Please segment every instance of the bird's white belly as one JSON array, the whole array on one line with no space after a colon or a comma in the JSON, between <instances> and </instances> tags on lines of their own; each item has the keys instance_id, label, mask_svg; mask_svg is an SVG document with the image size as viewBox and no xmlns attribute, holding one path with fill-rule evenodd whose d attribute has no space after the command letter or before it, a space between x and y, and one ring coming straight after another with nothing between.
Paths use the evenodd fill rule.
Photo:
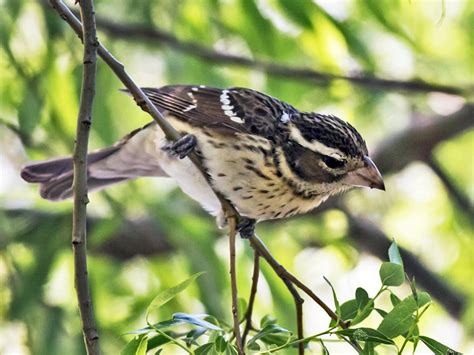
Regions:
<instances>
[{"instance_id":1,"label":"bird's white belly","mask_svg":"<svg viewBox=\"0 0 474 355\"><path fill-rule=\"evenodd\" d=\"M202 130L194 129L181 121L168 117L175 128L182 132L194 134L198 142L198 146L205 158L204 164L207 168L210 176L212 185L231 202L242 216L259 220L280 218L308 211L317 206L321 201L303 199L294 195L287 184L278 175L271 156L271 144L267 139L254 137L249 140L245 135L226 141L207 136ZM201 204L203 208L213 215L222 218L220 203L201 172L196 168L189 158L180 159L171 155L162 149L168 142L160 128L155 125L148 127L154 132L147 136L152 138L154 153L163 171L177 182L181 189L189 196Z\"/></svg>"}]
</instances>

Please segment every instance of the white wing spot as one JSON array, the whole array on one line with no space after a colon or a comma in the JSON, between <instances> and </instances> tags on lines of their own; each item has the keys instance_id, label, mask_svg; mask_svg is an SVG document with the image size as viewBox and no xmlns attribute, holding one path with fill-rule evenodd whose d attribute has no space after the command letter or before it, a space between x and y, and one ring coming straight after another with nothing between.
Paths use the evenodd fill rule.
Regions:
<instances>
[{"instance_id":1,"label":"white wing spot","mask_svg":"<svg viewBox=\"0 0 474 355\"><path fill-rule=\"evenodd\" d=\"M230 117L231 120L237 123L244 123L244 122L241 118L236 116L234 116Z\"/></svg>"},{"instance_id":2,"label":"white wing spot","mask_svg":"<svg viewBox=\"0 0 474 355\"><path fill-rule=\"evenodd\" d=\"M280 120L281 122L286 124L287 123L291 120L290 119L289 115L285 112L285 114L284 112L280 118Z\"/></svg>"},{"instance_id":3,"label":"white wing spot","mask_svg":"<svg viewBox=\"0 0 474 355\"><path fill-rule=\"evenodd\" d=\"M200 89L198 87L192 87L191 90L196 92Z\"/></svg>"},{"instance_id":4,"label":"white wing spot","mask_svg":"<svg viewBox=\"0 0 474 355\"><path fill-rule=\"evenodd\" d=\"M196 108L198 106L194 105L189 105L188 107L183 110L183 112L187 112L191 110Z\"/></svg>"},{"instance_id":5,"label":"white wing spot","mask_svg":"<svg viewBox=\"0 0 474 355\"><path fill-rule=\"evenodd\" d=\"M221 106L224 111L227 110L233 110L234 106L230 105L223 105Z\"/></svg>"},{"instance_id":6,"label":"white wing spot","mask_svg":"<svg viewBox=\"0 0 474 355\"><path fill-rule=\"evenodd\" d=\"M235 113L231 110L226 110L224 111L225 115L226 115L230 117L235 116Z\"/></svg>"},{"instance_id":7,"label":"white wing spot","mask_svg":"<svg viewBox=\"0 0 474 355\"><path fill-rule=\"evenodd\" d=\"M187 94L192 100L193 104L197 104L197 101L194 96L192 92L188 92Z\"/></svg>"},{"instance_id":8,"label":"white wing spot","mask_svg":"<svg viewBox=\"0 0 474 355\"><path fill-rule=\"evenodd\" d=\"M200 85L199 88L205 88L207 86L203 85Z\"/></svg>"}]
</instances>

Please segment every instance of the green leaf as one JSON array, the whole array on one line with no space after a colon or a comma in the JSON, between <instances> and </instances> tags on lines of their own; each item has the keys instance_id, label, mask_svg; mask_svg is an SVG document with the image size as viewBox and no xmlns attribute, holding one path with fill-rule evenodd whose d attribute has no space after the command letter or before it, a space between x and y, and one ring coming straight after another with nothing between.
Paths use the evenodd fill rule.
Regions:
<instances>
[{"instance_id":1,"label":"green leaf","mask_svg":"<svg viewBox=\"0 0 474 355\"><path fill-rule=\"evenodd\" d=\"M260 322L260 328L264 328L268 325L275 324L277 321L278 320L271 315L268 314L263 317L262 318Z\"/></svg>"},{"instance_id":2,"label":"green leaf","mask_svg":"<svg viewBox=\"0 0 474 355\"><path fill-rule=\"evenodd\" d=\"M400 254L399 249L395 241L393 241L390 246L388 252L389 260L391 263L398 264L402 266L403 266L403 261Z\"/></svg>"},{"instance_id":3,"label":"green leaf","mask_svg":"<svg viewBox=\"0 0 474 355\"><path fill-rule=\"evenodd\" d=\"M392 293L390 293L390 299L393 306L395 306L399 303L401 302L400 298L394 294Z\"/></svg>"},{"instance_id":4,"label":"green leaf","mask_svg":"<svg viewBox=\"0 0 474 355\"><path fill-rule=\"evenodd\" d=\"M327 282L331 288L333 297L336 310L336 314L340 316L341 316L341 314L339 302L337 298L335 290L333 286L330 282L325 276L324 279Z\"/></svg>"},{"instance_id":5,"label":"green leaf","mask_svg":"<svg viewBox=\"0 0 474 355\"><path fill-rule=\"evenodd\" d=\"M352 339L356 341L372 342L380 344L388 344L393 345L394 341L389 338L385 335L379 331L371 328L353 328L349 329L345 329L335 332L335 334L348 336Z\"/></svg>"},{"instance_id":6,"label":"green leaf","mask_svg":"<svg viewBox=\"0 0 474 355\"><path fill-rule=\"evenodd\" d=\"M228 344L227 342L223 336L218 336L215 341L214 346L216 351L220 353L225 352Z\"/></svg>"},{"instance_id":7,"label":"green leaf","mask_svg":"<svg viewBox=\"0 0 474 355\"><path fill-rule=\"evenodd\" d=\"M209 353L214 346L214 343L210 342L212 343L207 343L203 345L200 346L194 350L194 354L197 355L205 355Z\"/></svg>"},{"instance_id":8,"label":"green leaf","mask_svg":"<svg viewBox=\"0 0 474 355\"><path fill-rule=\"evenodd\" d=\"M155 310L159 308L171 300L177 295L185 289L193 282L194 282L197 277L201 276L205 272L199 272L194 274L190 277L179 284L171 288L165 290L161 292L156 296L148 307L146 314L147 320L150 313Z\"/></svg>"},{"instance_id":9,"label":"green leaf","mask_svg":"<svg viewBox=\"0 0 474 355\"><path fill-rule=\"evenodd\" d=\"M170 339L164 335L162 334L158 334L158 335L151 337L148 338L147 351L160 347L165 344L169 343ZM170 332L165 332L170 336L174 337L174 333Z\"/></svg>"},{"instance_id":10,"label":"green leaf","mask_svg":"<svg viewBox=\"0 0 474 355\"><path fill-rule=\"evenodd\" d=\"M269 324L264 328L259 331L255 336L250 339L247 345L249 348L253 346L256 342L257 341L269 335L273 335L281 333L285 333L288 335L288 339L292 334L290 331L275 324Z\"/></svg>"},{"instance_id":11,"label":"green leaf","mask_svg":"<svg viewBox=\"0 0 474 355\"><path fill-rule=\"evenodd\" d=\"M182 313L176 313L174 314L173 315L173 320L184 322L190 324L196 325L200 327L206 328L211 330L222 331L223 331L223 329L209 322L202 319L201 318L209 316L207 314L203 314L197 315Z\"/></svg>"},{"instance_id":12,"label":"green leaf","mask_svg":"<svg viewBox=\"0 0 474 355\"><path fill-rule=\"evenodd\" d=\"M462 353L456 351L441 343L433 339L426 336L419 336L419 339L436 355L455 355L460 354Z\"/></svg>"},{"instance_id":13,"label":"green leaf","mask_svg":"<svg viewBox=\"0 0 474 355\"><path fill-rule=\"evenodd\" d=\"M321 348L322 352L322 355L330 355L329 351L325 345L322 339L320 339Z\"/></svg>"},{"instance_id":14,"label":"green leaf","mask_svg":"<svg viewBox=\"0 0 474 355\"><path fill-rule=\"evenodd\" d=\"M360 287L359 286L356 290L355 295L359 309L361 309L365 307L369 301L369 296L366 290Z\"/></svg>"},{"instance_id":15,"label":"green leaf","mask_svg":"<svg viewBox=\"0 0 474 355\"><path fill-rule=\"evenodd\" d=\"M121 352L120 354L123 355L146 355L148 340L148 339L147 335L141 335L133 338L125 347Z\"/></svg>"},{"instance_id":16,"label":"green leaf","mask_svg":"<svg viewBox=\"0 0 474 355\"><path fill-rule=\"evenodd\" d=\"M125 333L128 334L138 334L136 335L145 334L154 331L155 328L160 329L162 329L170 327L179 324L183 323L182 322L177 320L168 320L160 322L159 322L152 325L153 326L148 326L131 332Z\"/></svg>"},{"instance_id":17,"label":"green leaf","mask_svg":"<svg viewBox=\"0 0 474 355\"><path fill-rule=\"evenodd\" d=\"M384 310L378 308L374 308L382 317L383 318L389 313Z\"/></svg>"},{"instance_id":18,"label":"green leaf","mask_svg":"<svg viewBox=\"0 0 474 355\"><path fill-rule=\"evenodd\" d=\"M379 273L382 284L388 286L400 286L404 281L405 276L403 266L389 262L384 262L381 266Z\"/></svg>"},{"instance_id":19,"label":"green leaf","mask_svg":"<svg viewBox=\"0 0 474 355\"><path fill-rule=\"evenodd\" d=\"M372 342L366 342L365 344L362 352L361 355L375 355L375 344Z\"/></svg>"},{"instance_id":20,"label":"green leaf","mask_svg":"<svg viewBox=\"0 0 474 355\"><path fill-rule=\"evenodd\" d=\"M279 3L285 12L286 15L298 24L304 28L311 30L313 29L313 25L310 16L308 5L310 6L314 5L309 1L279 0Z\"/></svg>"},{"instance_id":21,"label":"green leaf","mask_svg":"<svg viewBox=\"0 0 474 355\"><path fill-rule=\"evenodd\" d=\"M391 339L403 334L408 331L415 321L415 317L413 313L419 308L430 302L431 298L426 292L420 292L418 295L418 302L416 302L413 296L409 296L396 305L384 318L377 329Z\"/></svg>"}]
</instances>

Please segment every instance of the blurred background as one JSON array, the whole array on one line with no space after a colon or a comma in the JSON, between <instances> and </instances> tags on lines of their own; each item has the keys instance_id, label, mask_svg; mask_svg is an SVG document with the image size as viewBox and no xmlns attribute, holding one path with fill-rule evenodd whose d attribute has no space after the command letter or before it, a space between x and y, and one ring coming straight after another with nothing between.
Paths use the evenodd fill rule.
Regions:
<instances>
[{"instance_id":1,"label":"blurred background","mask_svg":"<svg viewBox=\"0 0 474 355\"><path fill-rule=\"evenodd\" d=\"M96 0L95 4L100 41L120 60L139 85L200 84L219 87L242 86L266 92L305 110L338 115L357 127L367 141L371 153L385 177L387 192L357 189L307 215L283 221L263 223L256 229L276 258L332 306L331 292L323 277L332 281L341 301L351 298L359 285L373 294L379 287L378 268L392 238L401 246L407 272L436 301L421 321L421 332L467 354L474 348L474 246L473 241L474 153L473 76L474 2L466 0L321 1L297 0L186 0L114 1ZM40 199L37 186L25 184L18 175L25 161L72 154L81 79L82 45L73 32L44 1L0 0L0 354L83 354L83 343L73 284L70 239L72 202L51 203ZM206 313L231 321L226 237L204 212L169 180L148 178L117 185L104 192L89 194L89 265L94 304L105 354L118 353L130 337L122 334L143 326L146 306L160 290L171 287L199 270L208 272L180 296L162 308L160 315L167 320L173 312ZM130 131L151 120L131 99L119 91L122 85L103 62L99 61L90 150L111 144ZM275 315L283 326L295 330L293 302L284 286L264 264L256 306L256 320L268 313ZM249 294L253 256L246 241L238 241L238 279L241 297ZM305 303L305 330L308 335L327 328L328 317L309 301ZM335 345L335 354L350 351L346 345ZM400 294L410 295L409 286L403 286ZM430 352L419 344L419 354ZM376 315L368 324L377 324Z\"/></svg>"}]
</instances>

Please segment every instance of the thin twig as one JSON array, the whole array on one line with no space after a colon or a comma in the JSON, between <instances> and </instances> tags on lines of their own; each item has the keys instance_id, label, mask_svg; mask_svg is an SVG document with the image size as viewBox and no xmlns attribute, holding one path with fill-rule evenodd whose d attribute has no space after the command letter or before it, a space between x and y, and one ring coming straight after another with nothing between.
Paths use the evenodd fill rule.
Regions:
<instances>
[{"instance_id":1,"label":"thin twig","mask_svg":"<svg viewBox=\"0 0 474 355\"><path fill-rule=\"evenodd\" d=\"M339 318L318 296L299 280L282 266L272 255L260 238L254 234L253 236L249 238L250 242L252 246L269 264L278 276L285 282L285 280L289 281L303 291L319 305L328 315L331 319L335 321L339 321L339 325L344 329L347 328L347 324L339 319Z\"/></svg>"},{"instance_id":2,"label":"thin twig","mask_svg":"<svg viewBox=\"0 0 474 355\"><path fill-rule=\"evenodd\" d=\"M96 35L93 0L81 0L80 4L84 38L83 73L80 106L77 121L76 140L73 157L74 174L73 185L74 196L73 211L72 242L74 261L75 284L87 353L94 355L100 353L99 344L99 336L96 328L88 278L86 246L86 237L87 219L86 208L89 201L87 194L87 157L89 134L92 117L92 107L95 93L97 50L98 43Z\"/></svg>"},{"instance_id":3,"label":"thin twig","mask_svg":"<svg viewBox=\"0 0 474 355\"><path fill-rule=\"evenodd\" d=\"M245 326L242 338L242 342L245 346L246 339L248 334L250 330L254 329L252 325L252 317L256 294L258 285L260 270L260 256L258 252L254 249L254 262L252 278L252 283L249 297L248 306L244 317L245 321Z\"/></svg>"},{"instance_id":4,"label":"thin twig","mask_svg":"<svg viewBox=\"0 0 474 355\"><path fill-rule=\"evenodd\" d=\"M235 217L228 218L229 230L229 241L230 263L230 269L232 304L233 326L234 331L234 335L236 340L237 350L240 355L244 354L241 334L240 330L238 306L238 293L237 286L236 263L236 253L235 246L237 230Z\"/></svg>"}]
</instances>

